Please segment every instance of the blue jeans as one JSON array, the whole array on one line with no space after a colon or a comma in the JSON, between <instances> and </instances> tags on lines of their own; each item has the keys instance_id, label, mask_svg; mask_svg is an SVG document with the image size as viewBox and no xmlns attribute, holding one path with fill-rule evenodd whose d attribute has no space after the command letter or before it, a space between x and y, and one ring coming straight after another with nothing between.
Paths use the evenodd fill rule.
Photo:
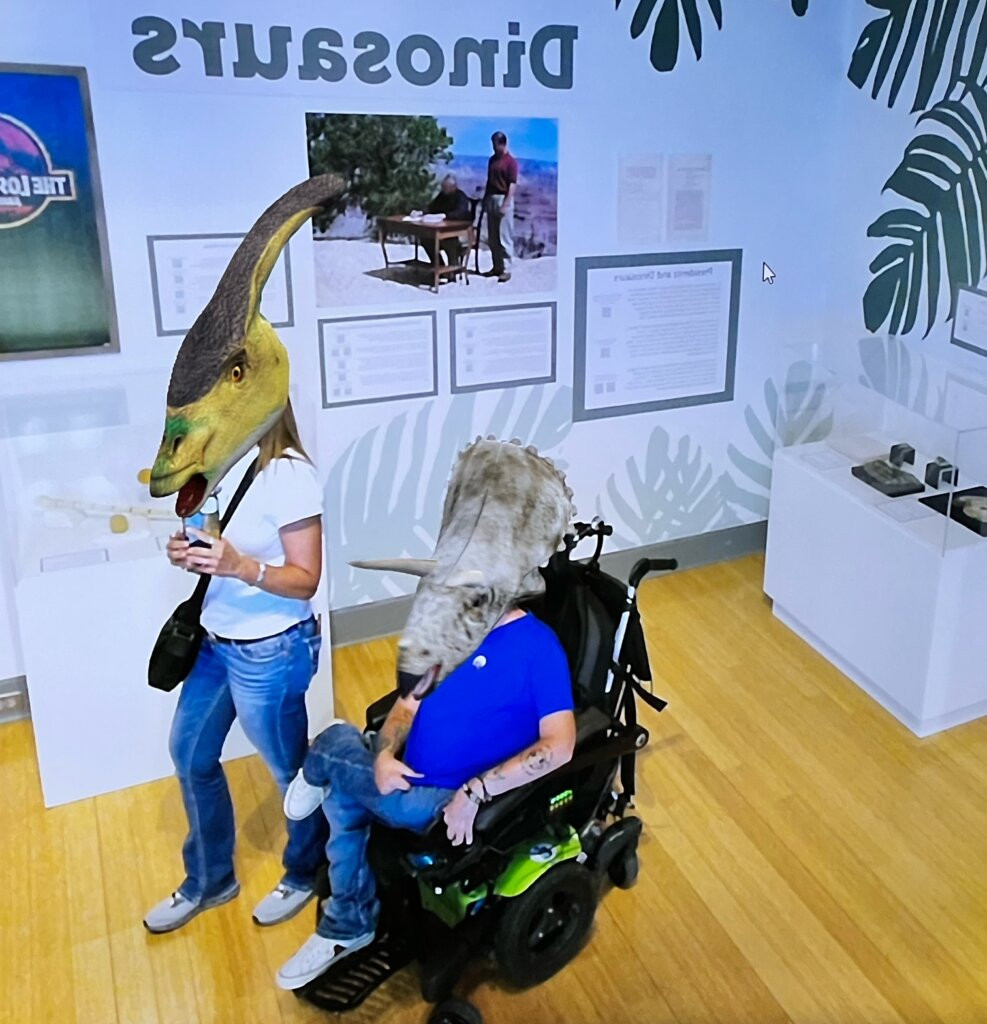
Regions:
<instances>
[{"instance_id":1,"label":"blue jeans","mask_svg":"<svg viewBox=\"0 0 987 1024\"><path fill-rule=\"evenodd\" d=\"M437 821L440 813L456 791L437 787L414 786L408 791L396 791L384 796L378 790L374 777L374 738L362 735L353 725L338 722L325 730L315 739L303 766L304 777L311 785L331 787L322 807L330 828L327 849L331 895L316 931L325 938L352 939L375 931L379 914L375 880L366 854L372 822L376 820L388 826L424 833Z\"/></svg>"},{"instance_id":2,"label":"blue jeans","mask_svg":"<svg viewBox=\"0 0 987 1024\"><path fill-rule=\"evenodd\" d=\"M206 637L191 673L183 685L171 730L170 750L179 781L190 828L183 849L186 878L178 890L188 899L209 899L226 890L235 880L233 856L235 835L233 807L220 755L235 718L239 719L246 735L260 753L283 794L304 761L308 745L308 723L304 696L318 665L321 640L314 618L279 636L251 643L217 643ZM316 814L303 822L287 822L288 840L283 856L284 882L297 889L312 888L319 868L324 861L325 822Z\"/></svg>"}]
</instances>

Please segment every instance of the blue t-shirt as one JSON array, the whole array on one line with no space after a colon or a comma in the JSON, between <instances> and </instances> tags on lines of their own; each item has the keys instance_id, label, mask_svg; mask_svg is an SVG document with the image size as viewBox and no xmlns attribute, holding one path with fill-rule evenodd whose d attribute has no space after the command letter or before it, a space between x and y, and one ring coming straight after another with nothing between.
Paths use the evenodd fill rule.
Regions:
<instances>
[{"instance_id":1,"label":"blue t-shirt","mask_svg":"<svg viewBox=\"0 0 987 1024\"><path fill-rule=\"evenodd\" d=\"M473 777L513 757L538 740L540 719L553 713L574 708L567 658L554 631L531 613L492 630L483 643L422 702L413 721L402 760L414 770L424 773L424 778L413 780L417 785L457 788Z\"/></svg>"}]
</instances>

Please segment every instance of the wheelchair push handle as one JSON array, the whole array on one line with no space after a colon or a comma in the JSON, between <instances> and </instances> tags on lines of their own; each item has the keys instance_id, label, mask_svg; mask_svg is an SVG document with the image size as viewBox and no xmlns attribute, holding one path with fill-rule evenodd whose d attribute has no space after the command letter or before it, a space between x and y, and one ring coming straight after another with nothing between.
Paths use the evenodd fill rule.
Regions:
<instances>
[{"instance_id":1,"label":"wheelchair push handle","mask_svg":"<svg viewBox=\"0 0 987 1024\"><path fill-rule=\"evenodd\" d=\"M600 517L595 517L591 523L578 522L574 523L572 527L577 542L590 536L610 536L613 532L613 527L605 523Z\"/></svg>"},{"instance_id":2,"label":"wheelchair push handle","mask_svg":"<svg viewBox=\"0 0 987 1024\"><path fill-rule=\"evenodd\" d=\"M678 559L652 559L642 558L634 565L629 578L629 585L632 589L636 590L645 577L651 573L672 571L678 568Z\"/></svg>"}]
</instances>

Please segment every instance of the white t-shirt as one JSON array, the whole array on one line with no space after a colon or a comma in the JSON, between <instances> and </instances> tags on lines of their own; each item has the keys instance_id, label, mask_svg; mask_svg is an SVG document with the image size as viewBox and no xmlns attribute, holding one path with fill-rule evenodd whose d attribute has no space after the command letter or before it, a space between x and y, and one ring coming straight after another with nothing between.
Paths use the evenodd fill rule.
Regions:
<instances>
[{"instance_id":1,"label":"white t-shirt","mask_svg":"<svg viewBox=\"0 0 987 1024\"><path fill-rule=\"evenodd\" d=\"M233 515L223 535L240 553L272 566L284 565L285 555L279 532L281 527L322 514L322 493L314 467L304 459L283 457L271 461L253 481ZM211 580L206 593L201 618L202 627L213 634L232 639L254 639L278 634L312 615L310 602L274 595L234 578L216 576ZM233 466L222 482L218 494L220 514L224 513L245 473L259 453L256 446Z\"/></svg>"}]
</instances>

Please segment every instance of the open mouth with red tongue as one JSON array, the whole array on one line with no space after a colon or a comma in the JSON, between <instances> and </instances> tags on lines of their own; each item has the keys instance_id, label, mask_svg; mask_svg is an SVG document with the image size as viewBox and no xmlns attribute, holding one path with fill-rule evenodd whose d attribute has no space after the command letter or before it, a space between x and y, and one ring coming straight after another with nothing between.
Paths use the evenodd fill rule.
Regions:
<instances>
[{"instance_id":1,"label":"open mouth with red tongue","mask_svg":"<svg viewBox=\"0 0 987 1024\"><path fill-rule=\"evenodd\" d=\"M208 483L206 477L201 474L194 474L178 491L175 508L176 513L179 517L186 518L192 515L202 504L205 499Z\"/></svg>"},{"instance_id":2,"label":"open mouth with red tongue","mask_svg":"<svg viewBox=\"0 0 987 1024\"><path fill-rule=\"evenodd\" d=\"M421 676L417 676L413 673L398 671L398 689L402 697L412 696L417 700L422 700L430 693L433 688L440 669L440 665L434 665Z\"/></svg>"}]
</instances>

